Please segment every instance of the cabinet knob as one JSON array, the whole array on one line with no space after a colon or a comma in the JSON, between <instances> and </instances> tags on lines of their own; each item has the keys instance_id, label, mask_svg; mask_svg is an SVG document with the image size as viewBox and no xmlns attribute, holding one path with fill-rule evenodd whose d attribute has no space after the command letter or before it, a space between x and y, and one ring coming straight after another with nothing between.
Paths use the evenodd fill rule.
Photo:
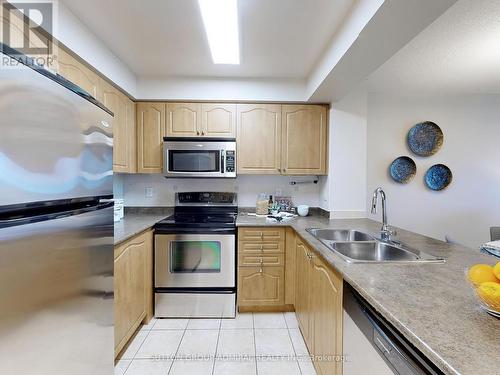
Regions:
<instances>
[{"instance_id":1,"label":"cabinet knob","mask_svg":"<svg viewBox=\"0 0 500 375\"><path fill-rule=\"evenodd\" d=\"M195 133L198 135L200 135L200 132L198 131Z\"/></svg>"},{"instance_id":2,"label":"cabinet knob","mask_svg":"<svg viewBox=\"0 0 500 375\"><path fill-rule=\"evenodd\" d=\"M262 274L263 272L262 265L259 270L259 273Z\"/></svg>"},{"instance_id":3,"label":"cabinet knob","mask_svg":"<svg viewBox=\"0 0 500 375\"><path fill-rule=\"evenodd\" d=\"M201 135L204 135L204 131L203 132L202 130Z\"/></svg>"},{"instance_id":4,"label":"cabinet knob","mask_svg":"<svg viewBox=\"0 0 500 375\"><path fill-rule=\"evenodd\" d=\"M281 168L278 168L278 172L282 173L281 172Z\"/></svg>"},{"instance_id":5,"label":"cabinet knob","mask_svg":"<svg viewBox=\"0 0 500 375\"><path fill-rule=\"evenodd\" d=\"M263 264L263 260L264 259L260 258L260 264Z\"/></svg>"}]
</instances>

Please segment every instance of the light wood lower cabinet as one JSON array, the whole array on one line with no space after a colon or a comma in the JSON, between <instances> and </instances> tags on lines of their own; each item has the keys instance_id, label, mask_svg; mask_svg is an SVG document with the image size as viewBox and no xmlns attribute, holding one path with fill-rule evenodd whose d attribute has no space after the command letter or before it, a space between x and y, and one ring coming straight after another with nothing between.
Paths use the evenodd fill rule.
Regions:
<instances>
[{"instance_id":1,"label":"light wood lower cabinet","mask_svg":"<svg viewBox=\"0 0 500 375\"><path fill-rule=\"evenodd\" d=\"M125 346L143 320L148 320L152 315L152 232L148 231L133 238L115 247L114 271L115 317L115 358Z\"/></svg>"},{"instance_id":2,"label":"light wood lower cabinet","mask_svg":"<svg viewBox=\"0 0 500 375\"><path fill-rule=\"evenodd\" d=\"M284 304L284 270L283 266L260 266L256 267L252 266L239 267L238 274L239 272L238 281L239 281L238 302L239 306L260 306L275 305L279 306Z\"/></svg>"},{"instance_id":3,"label":"light wood lower cabinet","mask_svg":"<svg viewBox=\"0 0 500 375\"><path fill-rule=\"evenodd\" d=\"M161 173L163 169L163 138L166 134L165 125L165 103L150 102L152 103L142 102L137 104L136 112L137 116L137 173Z\"/></svg>"},{"instance_id":4,"label":"light wood lower cabinet","mask_svg":"<svg viewBox=\"0 0 500 375\"><path fill-rule=\"evenodd\" d=\"M279 307L285 305L285 266L286 262L285 245L285 228L248 227L239 229L238 236L239 240L238 245L238 288L237 295L239 307L260 309L258 308Z\"/></svg>"},{"instance_id":5,"label":"light wood lower cabinet","mask_svg":"<svg viewBox=\"0 0 500 375\"><path fill-rule=\"evenodd\" d=\"M313 363L319 375L342 375L342 363L339 359L342 353L342 277L309 249L302 241L298 240L296 245L297 255L297 275L295 307L300 329L310 353L320 358Z\"/></svg>"}]
</instances>

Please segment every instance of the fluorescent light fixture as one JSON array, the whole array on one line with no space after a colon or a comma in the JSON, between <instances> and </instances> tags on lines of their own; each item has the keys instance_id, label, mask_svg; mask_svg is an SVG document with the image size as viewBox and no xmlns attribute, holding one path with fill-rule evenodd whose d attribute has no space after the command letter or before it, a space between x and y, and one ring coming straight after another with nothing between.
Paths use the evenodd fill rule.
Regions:
<instances>
[{"instance_id":1,"label":"fluorescent light fixture","mask_svg":"<svg viewBox=\"0 0 500 375\"><path fill-rule=\"evenodd\" d=\"M198 0L199 5L206 33L214 64L240 64L239 41L237 0Z\"/></svg>"}]
</instances>

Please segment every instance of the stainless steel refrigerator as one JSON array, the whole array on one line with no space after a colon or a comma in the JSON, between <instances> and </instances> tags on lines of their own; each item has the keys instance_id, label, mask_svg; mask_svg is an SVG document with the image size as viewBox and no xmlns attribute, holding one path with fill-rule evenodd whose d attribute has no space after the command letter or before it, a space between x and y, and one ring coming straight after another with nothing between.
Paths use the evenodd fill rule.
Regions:
<instances>
[{"instance_id":1,"label":"stainless steel refrigerator","mask_svg":"<svg viewBox=\"0 0 500 375\"><path fill-rule=\"evenodd\" d=\"M44 70L22 66L0 68L0 374L75 375L112 374L114 353L113 332L113 253L112 152L113 148L112 127L112 114L86 92L62 78ZM1 44L0 60L16 52Z\"/></svg>"}]
</instances>

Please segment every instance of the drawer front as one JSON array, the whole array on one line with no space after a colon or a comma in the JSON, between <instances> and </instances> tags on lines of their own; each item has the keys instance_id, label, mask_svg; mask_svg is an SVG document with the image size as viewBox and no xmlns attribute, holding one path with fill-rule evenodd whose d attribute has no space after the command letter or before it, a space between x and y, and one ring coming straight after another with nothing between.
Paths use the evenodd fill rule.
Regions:
<instances>
[{"instance_id":1,"label":"drawer front","mask_svg":"<svg viewBox=\"0 0 500 375\"><path fill-rule=\"evenodd\" d=\"M277 242L265 243L245 242L241 241L238 246L238 250L239 254L254 254L252 255L259 254L280 253L284 253L284 242Z\"/></svg>"},{"instance_id":2,"label":"drawer front","mask_svg":"<svg viewBox=\"0 0 500 375\"><path fill-rule=\"evenodd\" d=\"M239 240L244 241L262 242L271 241L283 241L285 237L285 228L281 227L249 227L245 228L239 228Z\"/></svg>"},{"instance_id":3,"label":"drawer front","mask_svg":"<svg viewBox=\"0 0 500 375\"><path fill-rule=\"evenodd\" d=\"M268 266L284 266L284 254L266 255L250 255L240 254L238 264L240 266L261 266L259 265Z\"/></svg>"},{"instance_id":4,"label":"drawer front","mask_svg":"<svg viewBox=\"0 0 500 375\"><path fill-rule=\"evenodd\" d=\"M238 306L262 306L283 305L284 301L284 267L239 267L238 272Z\"/></svg>"}]
</instances>

